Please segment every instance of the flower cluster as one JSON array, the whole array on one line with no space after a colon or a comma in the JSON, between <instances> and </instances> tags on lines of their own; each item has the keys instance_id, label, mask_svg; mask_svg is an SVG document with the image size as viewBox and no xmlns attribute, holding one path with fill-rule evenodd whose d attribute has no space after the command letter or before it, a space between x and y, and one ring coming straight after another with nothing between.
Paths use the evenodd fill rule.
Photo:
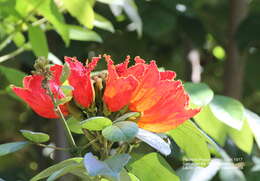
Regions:
<instances>
[{"instance_id":1,"label":"flower cluster","mask_svg":"<svg viewBox=\"0 0 260 181\"><path fill-rule=\"evenodd\" d=\"M90 110L95 116L116 115L113 113L139 112L141 116L135 120L139 127L154 132L166 132L175 128L199 112L199 109L188 109L189 99L180 80L174 80L176 74L172 71L166 71L160 72L154 60L148 64L139 57L135 57L135 64L129 67L130 58L129 55L123 63L115 65L110 56L104 55L107 65L107 71L99 74L91 74L101 57L94 57L91 62L84 65L75 58L65 57L66 64L69 68L69 73L66 81L62 83L61 79L65 65L53 65L48 68L52 76L46 81L46 77L38 74L27 76L23 80L24 88L12 86L13 91L27 103L39 115L46 118L60 118L54 106L58 102L63 102L58 105L63 115L66 116L72 114L70 107L71 104L76 105L83 115ZM61 87L65 85L72 87L70 94L72 98L67 101L61 101L69 95ZM43 85L47 81L48 87Z\"/></svg>"}]
</instances>

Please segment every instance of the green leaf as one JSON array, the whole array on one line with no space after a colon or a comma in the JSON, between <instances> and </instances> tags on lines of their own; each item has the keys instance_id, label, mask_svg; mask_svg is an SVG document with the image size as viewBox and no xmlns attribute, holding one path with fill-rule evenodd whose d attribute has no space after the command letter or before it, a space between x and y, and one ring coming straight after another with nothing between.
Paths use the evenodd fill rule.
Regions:
<instances>
[{"instance_id":1,"label":"green leaf","mask_svg":"<svg viewBox=\"0 0 260 181\"><path fill-rule=\"evenodd\" d=\"M164 158L159 154L157 153L151 153L147 154L141 153L133 153L131 154L132 158L128 164L126 165L128 171L133 174L141 180L139 181L179 181L179 179L176 175L174 171Z\"/></svg>"},{"instance_id":2,"label":"green leaf","mask_svg":"<svg viewBox=\"0 0 260 181\"><path fill-rule=\"evenodd\" d=\"M54 2L53 0L43 0L45 1L39 0L26 0L22 2L29 4L28 5L28 6L32 6L33 8L37 8L37 11L42 15L54 26L55 30L59 33L66 45L70 44L69 43L69 32L65 23L63 15L60 13L58 8Z\"/></svg>"},{"instance_id":3,"label":"green leaf","mask_svg":"<svg viewBox=\"0 0 260 181\"><path fill-rule=\"evenodd\" d=\"M214 116L209 107L209 105L206 106L202 108L202 109L194 118L197 124L210 136L221 145L223 146L225 142L227 136L227 132L228 128L225 124L221 122Z\"/></svg>"},{"instance_id":4,"label":"green leaf","mask_svg":"<svg viewBox=\"0 0 260 181\"><path fill-rule=\"evenodd\" d=\"M72 25L70 25L68 26L69 30L69 35L70 39L74 40L83 41L91 41L100 42L100 43L102 42L102 38L95 32L91 30L78 26Z\"/></svg>"},{"instance_id":5,"label":"green leaf","mask_svg":"<svg viewBox=\"0 0 260 181\"><path fill-rule=\"evenodd\" d=\"M84 165L87 171L90 176L98 176L96 175L102 176L100 175L105 176L114 180L118 181L120 177L120 173L128 162L131 157L127 154L119 154L112 156L107 159L103 161L98 160L91 152L89 153L87 153L84 157Z\"/></svg>"},{"instance_id":6,"label":"green leaf","mask_svg":"<svg viewBox=\"0 0 260 181\"><path fill-rule=\"evenodd\" d=\"M244 117L244 108L242 104L238 101L232 98L223 96L215 95L213 99L210 103L209 106L211 110L214 115L218 120L235 129L239 130L242 128Z\"/></svg>"},{"instance_id":7,"label":"green leaf","mask_svg":"<svg viewBox=\"0 0 260 181\"><path fill-rule=\"evenodd\" d=\"M47 181L53 181L69 173L73 173L75 171L80 170L78 169L83 168L83 164L78 163L74 163L74 164L67 165L66 167L62 168L59 170L54 172L53 174L48 177Z\"/></svg>"},{"instance_id":8,"label":"green leaf","mask_svg":"<svg viewBox=\"0 0 260 181\"><path fill-rule=\"evenodd\" d=\"M251 128L251 130L255 138L257 144L260 149L260 130L259 132L260 128L260 117L258 115L251 111L246 109L245 112L245 116L250 128Z\"/></svg>"},{"instance_id":9,"label":"green leaf","mask_svg":"<svg viewBox=\"0 0 260 181\"><path fill-rule=\"evenodd\" d=\"M113 33L115 32L113 25L109 20L97 13L94 13L94 26L105 30L109 31Z\"/></svg>"},{"instance_id":10,"label":"green leaf","mask_svg":"<svg viewBox=\"0 0 260 181\"><path fill-rule=\"evenodd\" d=\"M47 40L45 34L40 27L36 26L29 26L29 40L31 44L32 48L33 51L35 55L39 57L42 56L47 57L48 55L48 45Z\"/></svg>"},{"instance_id":11,"label":"green leaf","mask_svg":"<svg viewBox=\"0 0 260 181\"><path fill-rule=\"evenodd\" d=\"M105 117L93 117L91 118L90 118L81 122L81 127L89 130L98 131L102 130L107 127L111 125L112 125L112 121L109 119Z\"/></svg>"},{"instance_id":12,"label":"green leaf","mask_svg":"<svg viewBox=\"0 0 260 181\"><path fill-rule=\"evenodd\" d=\"M167 156L168 155L171 153L171 149L169 144L164 141L161 137L154 133L147 131L143 129L139 128L139 130L136 136L139 139L143 141L160 152L163 154Z\"/></svg>"},{"instance_id":13,"label":"green leaf","mask_svg":"<svg viewBox=\"0 0 260 181\"><path fill-rule=\"evenodd\" d=\"M202 83L193 83L187 82L189 83L185 83L184 86L185 89L188 93L190 97L191 102L196 105L199 106L204 106L208 104L213 98L214 94L212 90L206 84Z\"/></svg>"},{"instance_id":14,"label":"green leaf","mask_svg":"<svg viewBox=\"0 0 260 181\"><path fill-rule=\"evenodd\" d=\"M138 112L131 112L127 113L121 116L114 121L115 122L125 121L126 120L132 117L136 118L140 116L141 114Z\"/></svg>"},{"instance_id":15,"label":"green leaf","mask_svg":"<svg viewBox=\"0 0 260 181\"><path fill-rule=\"evenodd\" d=\"M43 133L39 132L35 132L27 130L20 130L20 131L25 138L31 141L36 143L40 143L47 142L50 138L48 134Z\"/></svg>"},{"instance_id":16,"label":"green leaf","mask_svg":"<svg viewBox=\"0 0 260 181\"><path fill-rule=\"evenodd\" d=\"M102 130L102 133L105 138L111 141L115 141L113 142L120 141L127 141L132 139L137 135L138 131L138 127L136 123L128 121L124 121L122 122L118 122Z\"/></svg>"},{"instance_id":17,"label":"green leaf","mask_svg":"<svg viewBox=\"0 0 260 181\"><path fill-rule=\"evenodd\" d=\"M91 29L93 28L94 16L94 11L91 4L88 0L72 0L74 1L68 0L63 0L64 4L66 8L72 16L73 16L82 24L88 28Z\"/></svg>"},{"instance_id":18,"label":"green leaf","mask_svg":"<svg viewBox=\"0 0 260 181\"><path fill-rule=\"evenodd\" d=\"M184 150L187 155L187 157L194 161L194 162L200 164L197 166L203 166L201 167L207 166L210 161L210 153L207 144L207 139L190 120L188 120L176 128L168 132L167 134L172 137L172 139L176 142L178 146ZM205 162L201 163L201 159L205 160Z\"/></svg>"},{"instance_id":19,"label":"green leaf","mask_svg":"<svg viewBox=\"0 0 260 181\"><path fill-rule=\"evenodd\" d=\"M3 81L2 78L4 77L7 81L7 85L12 84L17 85L15 86L20 86L20 88L23 84L23 79L26 75L26 74L16 69L11 68L3 66L0 65L0 77L1 77L0 79L3 85ZM3 86L2 84L1 86Z\"/></svg>"},{"instance_id":20,"label":"green leaf","mask_svg":"<svg viewBox=\"0 0 260 181\"><path fill-rule=\"evenodd\" d=\"M48 177L57 171L58 171L63 168L69 165L72 165L80 163L84 160L83 159L82 157L74 157L76 158L71 158L63 161L48 168L39 173L30 180L31 181L37 181L44 178Z\"/></svg>"},{"instance_id":21,"label":"green leaf","mask_svg":"<svg viewBox=\"0 0 260 181\"><path fill-rule=\"evenodd\" d=\"M239 131L235 129L231 128L228 131L231 138L238 147L245 152L249 154L251 153L253 146L253 136L252 132L250 128L247 120L244 120L244 123L242 129Z\"/></svg>"},{"instance_id":22,"label":"green leaf","mask_svg":"<svg viewBox=\"0 0 260 181\"><path fill-rule=\"evenodd\" d=\"M18 32L14 35L13 40L17 47L18 47L22 46L25 42L25 38L24 35L20 32Z\"/></svg>"},{"instance_id":23,"label":"green leaf","mask_svg":"<svg viewBox=\"0 0 260 181\"><path fill-rule=\"evenodd\" d=\"M70 117L70 118L66 120L70 130L74 133L79 134L83 134L82 127L80 123L80 121L79 121L75 118L74 117Z\"/></svg>"},{"instance_id":24,"label":"green leaf","mask_svg":"<svg viewBox=\"0 0 260 181\"><path fill-rule=\"evenodd\" d=\"M0 146L0 156L2 156L15 152L24 148L24 147L29 145L29 142L25 141L21 141L17 142L14 142L2 144Z\"/></svg>"}]
</instances>

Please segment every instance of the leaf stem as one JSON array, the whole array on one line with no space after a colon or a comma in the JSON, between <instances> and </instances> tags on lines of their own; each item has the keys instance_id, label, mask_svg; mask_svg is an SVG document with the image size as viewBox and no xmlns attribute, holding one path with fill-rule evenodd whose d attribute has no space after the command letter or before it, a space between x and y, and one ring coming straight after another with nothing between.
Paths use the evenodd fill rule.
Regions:
<instances>
[{"instance_id":1,"label":"leaf stem","mask_svg":"<svg viewBox=\"0 0 260 181\"><path fill-rule=\"evenodd\" d=\"M63 148L50 145L47 145L39 143L35 145L47 148L51 148L57 150L63 151L67 151L70 149L66 148Z\"/></svg>"},{"instance_id":2,"label":"leaf stem","mask_svg":"<svg viewBox=\"0 0 260 181\"><path fill-rule=\"evenodd\" d=\"M0 57L0 63L1 63L18 55L24 51L25 49L26 44L24 44L24 45L12 52L8 54L4 55Z\"/></svg>"}]
</instances>

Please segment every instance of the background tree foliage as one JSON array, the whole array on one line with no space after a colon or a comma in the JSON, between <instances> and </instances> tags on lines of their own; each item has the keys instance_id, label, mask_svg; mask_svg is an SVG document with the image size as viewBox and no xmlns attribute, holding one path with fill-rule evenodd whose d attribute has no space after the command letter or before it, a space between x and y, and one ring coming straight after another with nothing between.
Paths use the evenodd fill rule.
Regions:
<instances>
[{"instance_id":1,"label":"background tree foliage","mask_svg":"<svg viewBox=\"0 0 260 181\"><path fill-rule=\"evenodd\" d=\"M76 56L82 61L99 54L108 53L118 62L123 60L126 55L135 56L139 55L147 60L156 59L159 66L176 71L178 78L184 81L204 82L217 94L223 94L239 99L246 108L260 114L260 51L259 47L260 17L260 2L256 0L196 0L137 0L0 0L0 122L0 143L23 140L18 130L22 128L57 134L49 136L56 137L56 144L60 146L64 145L63 133L56 121L46 120L36 115L10 91L9 84L21 85L23 77L33 69L34 60L39 56L47 57L54 63L60 63L64 56ZM205 109L212 109L196 117L195 121L213 138L220 144L231 157L241 157L246 164L243 170L247 180L256 180L259 176L259 172L251 172L254 162L260 164L257 157L260 153L258 139L253 144L253 137L254 131L247 122L239 133L234 129L217 120L211 112L213 107L219 104L217 96ZM27 180L53 162L46 150L36 147L31 147L18 153L0 158L0 178L7 180ZM166 160L175 168L179 168L182 151L178 151ZM232 177L231 172L220 171L212 180L225 180ZM187 176L186 180L191 180L200 171L189 173L179 170L178 174ZM181 132L170 133L173 137L179 134L186 139L185 133ZM197 157L196 153L183 150L191 157ZM176 151L178 146L186 141L176 139ZM203 122L203 116L210 117L211 123ZM56 162L63 159L67 156L58 154ZM188 123L181 128L195 129ZM101 70L106 66L104 62L97 67ZM206 124L214 124L214 129ZM200 142L203 148L205 140ZM220 130L225 132L215 132Z\"/></svg>"}]
</instances>

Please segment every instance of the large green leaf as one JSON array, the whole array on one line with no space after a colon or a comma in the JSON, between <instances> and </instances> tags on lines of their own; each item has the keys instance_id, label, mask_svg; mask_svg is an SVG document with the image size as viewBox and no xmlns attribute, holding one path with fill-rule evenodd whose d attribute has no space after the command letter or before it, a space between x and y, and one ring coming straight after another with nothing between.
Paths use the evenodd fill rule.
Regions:
<instances>
[{"instance_id":1,"label":"large green leaf","mask_svg":"<svg viewBox=\"0 0 260 181\"><path fill-rule=\"evenodd\" d=\"M64 168L69 165L72 165L80 163L84 160L83 159L82 157L74 157L76 158L71 158L63 161L48 168L39 173L30 180L31 181L35 181L48 177L53 174L57 171L58 171Z\"/></svg>"},{"instance_id":2,"label":"large green leaf","mask_svg":"<svg viewBox=\"0 0 260 181\"><path fill-rule=\"evenodd\" d=\"M159 154L154 152L152 153L147 154L141 153L133 153L131 154L132 158L128 164L127 165L127 171L128 169L130 173L132 173L142 181L179 181L179 179L176 175L174 171L164 158Z\"/></svg>"},{"instance_id":3,"label":"large green leaf","mask_svg":"<svg viewBox=\"0 0 260 181\"><path fill-rule=\"evenodd\" d=\"M79 134L83 134L82 127L80 123L80 121L79 121L75 118L74 117L70 117L70 118L66 120L70 130L74 133Z\"/></svg>"},{"instance_id":4,"label":"large green leaf","mask_svg":"<svg viewBox=\"0 0 260 181\"><path fill-rule=\"evenodd\" d=\"M70 13L73 16L82 24L88 28L91 29L93 28L94 16L94 11L91 4L88 0L61 0L63 1L66 8Z\"/></svg>"},{"instance_id":5,"label":"large green leaf","mask_svg":"<svg viewBox=\"0 0 260 181\"><path fill-rule=\"evenodd\" d=\"M36 26L29 26L29 40L32 47L32 49L35 55L39 57L42 56L47 57L48 55L48 46L47 39L45 35L45 34L40 27Z\"/></svg>"},{"instance_id":6,"label":"large green leaf","mask_svg":"<svg viewBox=\"0 0 260 181\"><path fill-rule=\"evenodd\" d=\"M238 101L232 98L223 96L215 95L213 99L210 103L209 106L211 110L214 115L218 120L235 129L239 130L241 129L243 125L244 115L244 108L242 104Z\"/></svg>"},{"instance_id":7,"label":"large green leaf","mask_svg":"<svg viewBox=\"0 0 260 181\"><path fill-rule=\"evenodd\" d=\"M139 128L139 130L136 136L139 139L143 141L160 152L165 155L169 155L171 153L171 149L169 144L165 142L165 140L156 134L148 131L141 128Z\"/></svg>"},{"instance_id":8,"label":"large green leaf","mask_svg":"<svg viewBox=\"0 0 260 181\"><path fill-rule=\"evenodd\" d=\"M259 132L260 128L260 117L256 114L253 112L249 110L246 110L245 113L246 120L247 120L253 134L255 138L257 144L260 149L260 130Z\"/></svg>"},{"instance_id":9,"label":"large green leaf","mask_svg":"<svg viewBox=\"0 0 260 181\"><path fill-rule=\"evenodd\" d=\"M63 16L59 11L58 7L56 5L53 0L26 0L23 2L28 4L28 6L32 6L32 8L36 8L38 12L42 15L54 26L55 30L59 33L66 45L70 44L69 43L69 32L65 23L64 17Z\"/></svg>"},{"instance_id":10,"label":"large green leaf","mask_svg":"<svg viewBox=\"0 0 260 181\"><path fill-rule=\"evenodd\" d=\"M39 143L46 142L50 139L49 135L44 133L39 132L35 132L27 130L20 130L20 131L25 138L33 142Z\"/></svg>"},{"instance_id":11,"label":"large green leaf","mask_svg":"<svg viewBox=\"0 0 260 181\"><path fill-rule=\"evenodd\" d=\"M207 144L207 139L198 129L192 122L188 120L183 124L176 128L168 132L168 135L172 137L172 139L176 142L179 147L183 149L189 158L193 161L199 164L198 166L203 166L201 167L207 166L208 162L210 162L210 155L209 150ZM201 163L201 159L206 161L205 162Z\"/></svg>"},{"instance_id":12,"label":"large green leaf","mask_svg":"<svg viewBox=\"0 0 260 181\"><path fill-rule=\"evenodd\" d=\"M29 145L29 142L24 141L20 141L18 142L14 142L2 144L0 146L0 156L3 156L17 151L20 150Z\"/></svg>"},{"instance_id":13,"label":"large green leaf","mask_svg":"<svg viewBox=\"0 0 260 181\"><path fill-rule=\"evenodd\" d=\"M102 130L107 127L112 125L112 121L108 118L104 117L100 117L101 116L97 117L93 117L83 121L80 123L83 129L84 128L89 130L93 130L98 131Z\"/></svg>"},{"instance_id":14,"label":"large green leaf","mask_svg":"<svg viewBox=\"0 0 260 181\"><path fill-rule=\"evenodd\" d=\"M6 85L14 84L14 85L18 86L22 86L23 80L23 79L26 75L26 74L16 69L10 68L3 66L0 65L0 77L1 77L0 79L2 83L1 88L3 86L3 82L2 78L5 78L7 81Z\"/></svg>"},{"instance_id":15,"label":"large green leaf","mask_svg":"<svg viewBox=\"0 0 260 181\"><path fill-rule=\"evenodd\" d=\"M117 181L119 180L121 171L123 171L124 166L126 165L131 157L127 154L120 154L114 155L103 161L98 160L91 152L89 153L87 153L84 157L84 165L87 171L90 176L105 176L113 180Z\"/></svg>"},{"instance_id":16,"label":"large green leaf","mask_svg":"<svg viewBox=\"0 0 260 181\"><path fill-rule=\"evenodd\" d=\"M102 133L105 138L111 141L126 141L130 140L134 138L138 132L138 127L136 123L128 121L124 121L120 122L117 122L114 124L102 130Z\"/></svg>"},{"instance_id":17,"label":"large green leaf","mask_svg":"<svg viewBox=\"0 0 260 181\"><path fill-rule=\"evenodd\" d=\"M74 40L83 41L89 41L102 42L102 38L95 32L91 30L78 26L73 25L69 25L68 27L69 29L69 35L70 39Z\"/></svg>"},{"instance_id":18,"label":"large green leaf","mask_svg":"<svg viewBox=\"0 0 260 181\"><path fill-rule=\"evenodd\" d=\"M69 164L63 168L59 169L61 170L56 171L51 175L48 177L47 181L53 181L67 174L72 173L75 171L77 172L77 170L80 170L78 169L83 168L83 164L81 163L82 164L78 163L72 163L74 164Z\"/></svg>"},{"instance_id":19,"label":"large green leaf","mask_svg":"<svg viewBox=\"0 0 260 181\"><path fill-rule=\"evenodd\" d=\"M218 120L212 113L208 105L202 108L202 109L194 118L197 124L210 136L221 145L223 146L225 142L227 134L227 129L228 129L226 125Z\"/></svg>"},{"instance_id":20,"label":"large green leaf","mask_svg":"<svg viewBox=\"0 0 260 181\"><path fill-rule=\"evenodd\" d=\"M15 33L15 36L13 38L13 40L17 47L18 47L22 46L25 42L25 38L23 34L20 32Z\"/></svg>"},{"instance_id":21,"label":"large green leaf","mask_svg":"<svg viewBox=\"0 0 260 181\"><path fill-rule=\"evenodd\" d=\"M188 82L184 84L184 87L186 91L187 91L190 97L192 103L198 106L204 106L208 104L213 98L214 94L212 90L206 84L202 83L192 83Z\"/></svg>"},{"instance_id":22,"label":"large green leaf","mask_svg":"<svg viewBox=\"0 0 260 181\"><path fill-rule=\"evenodd\" d=\"M230 136L236 145L242 150L249 154L251 153L253 146L253 136L252 132L250 128L247 120L244 120L244 123L242 129L239 131L235 129L231 128L228 131Z\"/></svg>"},{"instance_id":23,"label":"large green leaf","mask_svg":"<svg viewBox=\"0 0 260 181\"><path fill-rule=\"evenodd\" d=\"M99 14L95 13L94 16L94 26L100 28L111 32L114 33L114 31L115 31L112 23L107 19Z\"/></svg>"}]
</instances>

